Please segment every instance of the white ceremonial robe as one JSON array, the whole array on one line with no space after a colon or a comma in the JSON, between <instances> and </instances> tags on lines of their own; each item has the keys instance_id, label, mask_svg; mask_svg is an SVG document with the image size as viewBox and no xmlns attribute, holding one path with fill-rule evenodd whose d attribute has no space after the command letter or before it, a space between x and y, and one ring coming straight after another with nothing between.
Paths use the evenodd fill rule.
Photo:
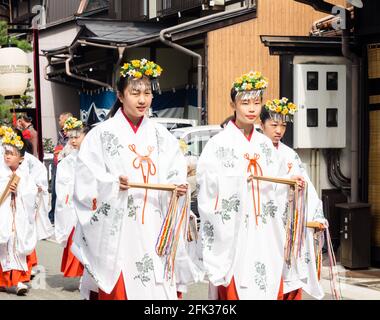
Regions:
<instances>
[{"instance_id":1,"label":"white ceremonial robe","mask_svg":"<svg viewBox=\"0 0 380 320\"><path fill-rule=\"evenodd\" d=\"M285 262L284 269L284 294L302 287L305 291L309 294L317 299L322 299L324 296L324 292L319 282L317 274L314 246L314 238L315 230L311 228L307 228L306 232L305 243L301 250L301 255L295 261L293 257L290 267ZM307 222L315 221L326 224L326 220L323 214L323 205L297 153L291 148L280 142L277 151L280 156L286 164L289 176L296 175L302 175L307 183L307 202L306 206ZM287 198L287 189L278 185L277 192L278 196L284 197L284 200ZM280 212L284 214L284 228L286 223L287 207L281 206ZM280 201L283 205L287 201Z\"/></svg>"},{"instance_id":2,"label":"white ceremonial robe","mask_svg":"<svg viewBox=\"0 0 380 320\"><path fill-rule=\"evenodd\" d=\"M145 189L130 189L126 191L119 191L119 176L127 176L130 182L144 182L138 154L142 156L150 155L151 160L149 182L153 184L186 184L186 162L179 148L179 143L167 129L145 117L135 133L120 109L114 117L98 125L87 134L81 145L75 170L74 205L77 212L80 228L76 228L72 251L81 262L98 287L106 293L111 293L122 271L128 299L177 299L176 284L180 286L190 279L181 279L181 268L188 268L190 274L194 269L191 260L183 248L184 242L182 231L176 258L176 275L171 281L164 278L165 258L157 256L155 247L170 197L170 192L148 190L143 225L142 214L144 203ZM148 176L148 163L143 161L144 174ZM180 207L185 198L181 196Z\"/></svg>"},{"instance_id":3,"label":"white ceremonial robe","mask_svg":"<svg viewBox=\"0 0 380 320\"><path fill-rule=\"evenodd\" d=\"M16 171L17 176L20 177L15 200L16 204L16 209L14 213L11 207L11 195L8 196L0 207L0 261L3 272L13 270L28 271L26 258L35 248L37 243L37 239L35 221L35 206L37 195L37 187L33 178L29 175L26 163L22 163ZM6 187L12 174L11 170L6 166L2 160L4 166L0 171L0 189L2 194Z\"/></svg>"},{"instance_id":4,"label":"white ceremonial robe","mask_svg":"<svg viewBox=\"0 0 380 320\"><path fill-rule=\"evenodd\" d=\"M23 162L28 168L29 173L34 180L36 184L41 190L38 194L36 205L36 211L35 218L37 234L37 239L40 240L50 238L54 233L54 228L51 223L49 219L48 214L50 209L49 202L48 182L47 171L46 166L37 158L33 155L26 152L24 158Z\"/></svg>"},{"instance_id":5,"label":"white ceremonial robe","mask_svg":"<svg viewBox=\"0 0 380 320\"><path fill-rule=\"evenodd\" d=\"M274 183L259 181L260 198L259 199L255 182L255 202L260 204L260 215L256 226L251 182L247 183L249 161L245 158L247 154L249 158L258 157L257 161L261 168L263 176L284 176L285 172L271 141L264 135L254 130L250 142L233 122L229 122L225 129L210 140L203 151L198 162L197 171L197 182L199 186L198 199L198 204L201 221L200 231L202 239L202 253L203 263L212 286L228 286L233 276L234 278L239 299L277 299L282 273L284 254L284 237L281 231L282 223L275 193Z\"/></svg>"},{"instance_id":6,"label":"white ceremonial robe","mask_svg":"<svg viewBox=\"0 0 380 320\"><path fill-rule=\"evenodd\" d=\"M55 214L55 238L57 242L66 247L68 239L73 229L76 225L78 221L73 202L75 171L75 167L78 151L74 150L58 163L56 177L56 192L57 196Z\"/></svg>"}]
</instances>

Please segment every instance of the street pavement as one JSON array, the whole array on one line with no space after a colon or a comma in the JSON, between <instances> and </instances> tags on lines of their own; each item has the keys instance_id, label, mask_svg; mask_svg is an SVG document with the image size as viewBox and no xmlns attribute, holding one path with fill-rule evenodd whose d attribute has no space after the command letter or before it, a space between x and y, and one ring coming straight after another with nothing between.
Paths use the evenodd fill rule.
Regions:
<instances>
[{"instance_id":1,"label":"street pavement","mask_svg":"<svg viewBox=\"0 0 380 320\"><path fill-rule=\"evenodd\" d=\"M26 296L17 296L13 289L8 289L7 292L0 292L0 300L83 300L78 290L80 278L64 278L60 270L60 266L63 248L53 241L49 240L39 241L37 247L38 265L36 268L37 274L30 284L30 290ZM370 269L362 271L347 271L342 266L338 266L341 292L344 300L380 300L380 269ZM183 295L184 300L207 300L208 294L208 283L205 281L190 286L187 293ZM321 284L326 294L323 300L333 300L331 293L328 267L325 266L322 271L322 277ZM303 292L303 300L313 300L314 298Z\"/></svg>"}]
</instances>

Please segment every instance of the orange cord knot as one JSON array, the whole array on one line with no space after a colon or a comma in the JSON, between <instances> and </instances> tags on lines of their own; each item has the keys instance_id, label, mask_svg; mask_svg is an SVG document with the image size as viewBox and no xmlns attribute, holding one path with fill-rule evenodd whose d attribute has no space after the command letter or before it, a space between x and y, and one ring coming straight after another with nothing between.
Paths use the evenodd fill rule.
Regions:
<instances>
[{"instance_id":1,"label":"orange cord knot","mask_svg":"<svg viewBox=\"0 0 380 320\"><path fill-rule=\"evenodd\" d=\"M288 170L287 174L289 174L293 166L293 163L288 163L287 166L288 166Z\"/></svg>"},{"instance_id":2,"label":"orange cord knot","mask_svg":"<svg viewBox=\"0 0 380 320\"><path fill-rule=\"evenodd\" d=\"M136 170L140 168L142 173L144 183L149 183L149 179L150 175L154 176L156 173L156 167L151 158L150 157L153 151L154 151L154 147L150 146L148 146L148 154L146 155L142 155L137 152L136 147L134 144L132 144L128 146L131 151L135 154L136 154L136 158L133 161L133 166ZM146 188L144 199L144 204L142 214L142 224L144 224L144 215L147 199L147 195L148 191ZM147 173L145 173L144 162L147 164Z\"/></svg>"},{"instance_id":3,"label":"orange cord knot","mask_svg":"<svg viewBox=\"0 0 380 320\"><path fill-rule=\"evenodd\" d=\"M247 152L244 156L245 159L249 161L247 168L247 172L254 176L263 176L262 168L261 167L258 162L260 155L256 153L255 153L253 157L251 157ZM257 226L258 224L258 216L260 216L260 189L259 180L256 180L257 196L257 205L256 203L255 190L255 186L254 179L251 180L252 192L253 202L254 212L256 223Z\"/></svg>"}]
</instances>

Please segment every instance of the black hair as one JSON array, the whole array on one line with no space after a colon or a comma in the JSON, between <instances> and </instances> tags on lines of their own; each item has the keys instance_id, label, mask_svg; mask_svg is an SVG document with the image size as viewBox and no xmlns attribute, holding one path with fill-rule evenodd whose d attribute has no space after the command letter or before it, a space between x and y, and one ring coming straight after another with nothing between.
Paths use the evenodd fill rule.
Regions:
<instances>
[{"instance_id":1,"label":"black hair","mask_svg":"<svg viewBox=\"0 0 380 320\"><path fill-rule=\"evenodd\" d=\"M92 128L93 127L85 124L84 125L82 129L82 132L86 135Z\"/></svg>"},{"instance_id":2,"label":"black hair","mask_svg":"<svg viewBox=\"0 0 380 320\"><path fill-rule=\"evenodd\" d=\"M22 133L19 129L15 128L13 128L13 131L20 137L22 142L23 142L23 146L21 150L19 149L17 149L22 157L24 157L26 151L27 152L33 155L33 146L31 142L23 137Z\"/></svg>"},{"instance_id":3,"label":"black hair","mask_svg":"<svg viewBox=\"0 0 380 320\"><path fill-rule=\"evenodd\" d=\"M235 114L228 117L220 124L221 128L225 128L227 125L231 120L235 121L236 119L236 111L233 113Z\"/></svg>"},{"instance_id":4,"label":"black hair","mask_svg":"<svg viewBox=\"0 0 380 320\"><path fill-rule=\"evenodd\" d=\"M260 114L260 119L263 125L267 120L271 119L271 117L269 111L264 107L263 107Z\"/></svg>"},{"instance_id":5,"label":"black hair","mask_svg":"<svg viewBox=\"0 0 380 320\"><path fill-rule=\"evenodd\" d=\"M21 118L22 119L27 122L30 123L31 123L33 119L27 115L22 115Z\"/></svg>"},{"instance_id":6,"label":"black hair","mask_svg":"<svg viewBox=\"0 0 380 320\"><path fill-rule=\"evenodd\" d=\"M238 91L236 91L234 87L231 89L230 95L232 102L235 102Z\"/></svg>"}]
</instances>

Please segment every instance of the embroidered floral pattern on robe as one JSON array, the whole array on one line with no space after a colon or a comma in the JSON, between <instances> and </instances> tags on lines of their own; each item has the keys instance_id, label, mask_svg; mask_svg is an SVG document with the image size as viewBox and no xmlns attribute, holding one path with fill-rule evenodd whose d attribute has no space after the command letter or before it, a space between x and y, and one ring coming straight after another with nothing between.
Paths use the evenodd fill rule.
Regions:
<instances>
[{"instance_id":1,"label":"embroidered floral pattern on robe","mask_svg":"<svg viewBox=\"0 0 380 320\"><path fill-rule=\"evenodd\" d=\"M274 218L278 209L277 206L274 205L274 201L272 200L270 200L270 201L265 204L264 203L263 209L261 215L262 221L265 225L268 221L267 220L268 217Z\"/></svg>"},{"instance_id":2,"label":"embroidered floral pattern on robe","mask_svg":"<svg viewBox=\"0 0 380 320\"><path fill-rule=\"evenodd\" d=\"M222 222L225 223L225 220L230 220L231 218L231 213L238 213L239 209L240 201L237 194L233 194L228 200L224 199L222 199L222 209L218 211L215 212L215 214L220 214L222 219Z\"/></svg>"},{"instance_id":3,"label":"embroidered floral pattern on robe","mask_svg":"<svg viewBox=\"0 0 380 320\"><path fill-rule=\"evenodd\" d=\"M235 150L232 148L219 147L216 152L216 155L217 159L222 161L222 165L227 168L234 168L235 166L235 160L239 159L238 158L235 154Z\"/></svg>"},{"instance_id":4,"label":"embroidered floral pattern on robe","mask_svg":"<svg viewBox=\"0 0 380 320\"><path fill-rule=\"evenodd\" d=\"M284 228L286 228L288 216L289 207L289 203L287 202L286 202L284 211L282 215L282 220Z\"/></svg>"},{"instance_id":5,"label":"embroidered floral pattern on robe","mask_svg":"<svg viewBox=\"0 0 380 320\"><path fill-rule=\"evenodd\" d=\"M266 268L264 264L260 262L256 262L255 265L255 275L254 277L256 285L258 286L260 290L266 291L267 285L266 272Z\"/></svg>"},{"instance_id":6,"label":"embroidered floral pattern on robe","mask_svg":"<svg viewBox=\"0 0 380 320\"><path fill-rule=\"evenodd\" d=\"M113 215L113 222L111 227L110 234L111 236L115 236L119 230L118 226L120 226L120 225L119 221L123 218L124 214L124 210L125 209L122 208L114 210Z\"/></svg>"},{"instance_id":7,"label":"embroidered floral pattern on robe","mask_svg":"<svg viewBox=\"0 0 380 320\"><path fill-rule=\"evenodd\" d=\"M202 242L211 252L214 239L214 227L209 220L204 223L203 230L203 242Z\"/></svg>"},{"instance_id":8,"label":"embroidered floral pattern on robe","mask_svg":"<svg viewBox=\"0 0 380 320\"><path fill-rule=\"evenodd\" d=\"M132 195L129 195L128 198L128 217L131 217L135 219L136 221L136 213L138 208L140 208L139 206L135 206L134 203L134 199Z\"/></svg>"},{"instance_id":9,"label":"embroidered floral pattern on robe","mask_svg":"<svg viewBox=\"0 0 380 320\"><path fill-rule=\"evenodd\" d=\"M178 176L179 173L178 170L173 170L175 171L170 171L168 174L167 178L168 180L176 176Z\"/></svg>"},{"instance_id":10,"label":"embroidered floral pattern on robe","mask_svg":"<svg viewBox=\"0 0 380 320\"><path fill-rule=\"evenodd\" d=\"M149 272L154 270L153 265L153 259L148 256L150 255L146 254L145 254L143 258L140 262L136 262L137 272L138 270L138 275L133 278L136 279L140 279L140 280L145 287L145 283L150 281L151 280Z\"/></svg>"},{"instance_id":11,"label":"embroidered floral pattern on robe","mask_svg":"<svg viewBox=\"0 0 380 320\"><path fill-rule=\"evenodd\" d=\"M304 258L305 258L305 262L306 264L310 263L311 259L310 254L310 252L306 252Z\"/></svg>"},{"instance_id":12,"label":"embroidered floral pattern on robe","mask_svg":"<svg viewBox=\"0 0 380 320\"><path fill-rule=\"evenodd\" d=\"M263 154L266 156L266 161L267 165L270 165L272 162L271 158L272 156L272 151L268 146L266 143L261 143L260 146L261 149Z\"/></svg>"},{"instance_id":13,"label":"embroidered floral pattern on robe","mask_svg":"<svg viewBox=\"0 0 380 320\"><path fill-rule=\"evenodd\" d=\"M119 150L120 148L124 148L123 147L120 143L119 145L119 139L113 134L107 131L105 131L101 136L103 143L105 147L106 152L110 154L111 156L120 155Z\"/></svg>"},{"instance_id":14,"label":"embroidered floral pattern on robe","mask_svg":"<svg viewBox=\"0 0 380 320\"><path fill-rule=\"evenodd\" d=\"M319 205L314 214L313 218L314 220L319 219L324 219L323 208Z\"/></svg>"},{"instance_id":15,"label":"embroidered floral pattern on robe","mask_svg":"<svg viewBox=\"0 0 380 320\"><path fill-rule=\"evenodd\" d=\"M99 217L101 214L105 216L108 216L108 213L111 208L111 206L107 203L102 203L102 204L93 215L91 219L90 223L93 224L93 222L97 222L99 221Z\"/></svg>"}]
</instances>

